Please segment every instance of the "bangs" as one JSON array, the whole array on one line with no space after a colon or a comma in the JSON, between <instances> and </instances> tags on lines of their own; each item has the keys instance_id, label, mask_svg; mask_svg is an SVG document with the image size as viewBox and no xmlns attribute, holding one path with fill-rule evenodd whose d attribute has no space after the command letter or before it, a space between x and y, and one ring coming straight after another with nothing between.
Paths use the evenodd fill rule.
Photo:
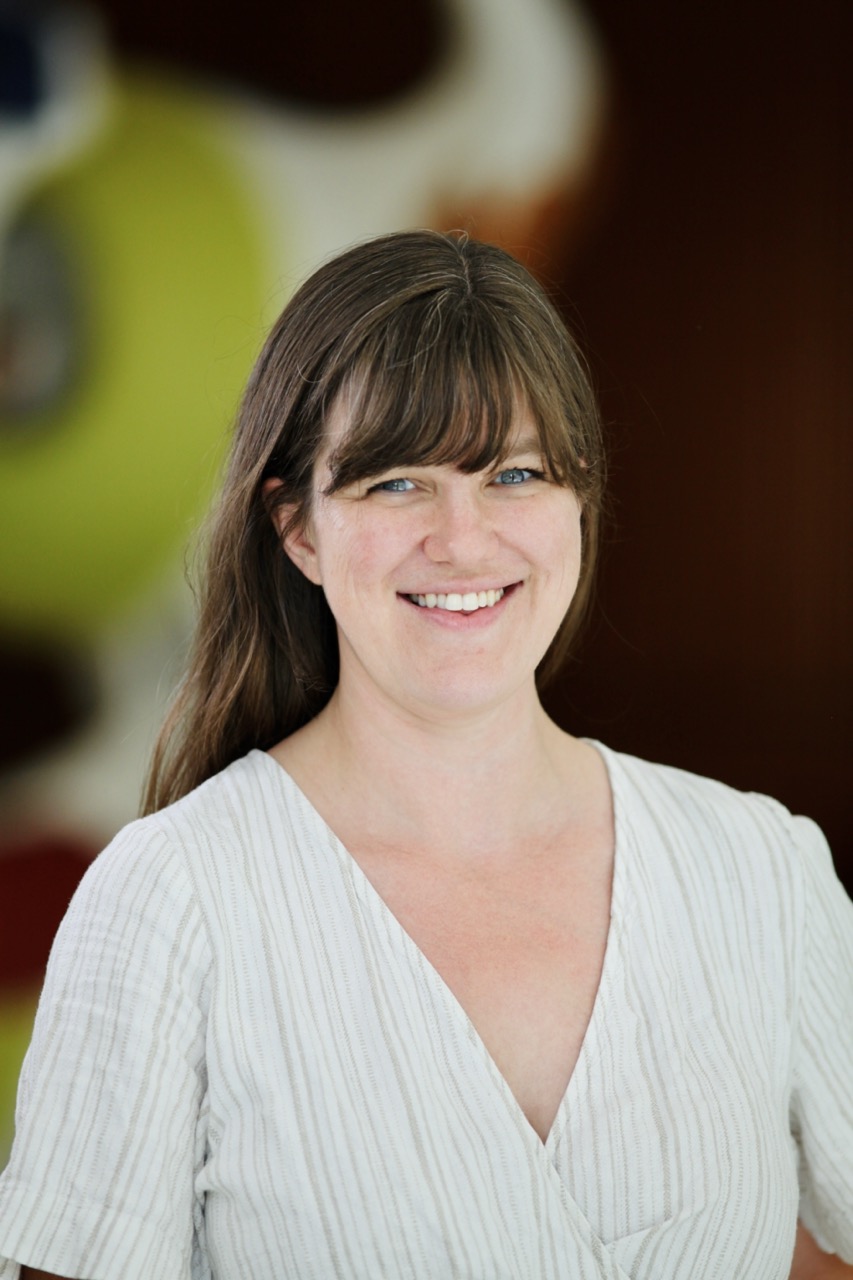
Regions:
<instances>
[{"instance_id":1,"label":"bangs","mask_svg":"<svg viewBox=\"0 0 853 1280\"><path fill-rule=\"evenodd\" d=\"M331 477L328 493L401 466L451 465L468 474L499 464L512 451L521 414L530 413L549 474L560 483L572 486L577 473L570 426L555 404L544 404L536 393L537 379L516 344L507 341L506 325L496 326L492 315L476 315L473 306L441 294L428 300L431 305L408 308L359 352L333 400L346 403L346 433L327 459ZM458 304L446 314L450 301Z\"/></svg>"}]
</instances>

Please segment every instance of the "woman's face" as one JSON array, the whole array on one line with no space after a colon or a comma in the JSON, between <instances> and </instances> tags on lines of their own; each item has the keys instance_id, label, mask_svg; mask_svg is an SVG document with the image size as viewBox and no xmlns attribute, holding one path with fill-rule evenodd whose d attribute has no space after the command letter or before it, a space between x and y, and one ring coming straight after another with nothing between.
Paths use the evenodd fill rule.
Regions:
<instances>
[{"instance_id":1,"label":"woman's face","mask_svg":"<svg viewBox=\"0 0 853 1280\"><path fill-rule=\"evenodd\" d=\"M524 689L535 696L534 673L569 606L577 586L581 557L580 507L573 493L549 480L543 469L536 429L528 412L520 410L509 454L497 467L468 475L447 464L396 468L328 495L328 457L346 426L346 411L340 404L331 414L328 443L315 468L313 507L303 529L285 540L285 550L308 578L322 587L338 627L341 691L387 702L417 715L444 718L495 706Z\"/></svg>"}]
</instances>

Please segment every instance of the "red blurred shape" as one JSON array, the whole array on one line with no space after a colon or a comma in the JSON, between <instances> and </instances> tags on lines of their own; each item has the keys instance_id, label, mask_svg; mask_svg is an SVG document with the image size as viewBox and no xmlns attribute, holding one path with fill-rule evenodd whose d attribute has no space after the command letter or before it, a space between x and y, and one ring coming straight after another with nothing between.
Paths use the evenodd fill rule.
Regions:
<instances>
[{"instance_id":1,"label":"red blurred shape","mask_svg":"<svg viewBox=\"0 0 853 1280\"><path fill-rule=\"evenodd\" d=\"M54 834L44 834L37 837L27 837L0 848L0 903L2 907L2 926L0 930L0 995L41 980L55 933L81 877L97 851L82 842Z\"/></svg>"}]
</instances>

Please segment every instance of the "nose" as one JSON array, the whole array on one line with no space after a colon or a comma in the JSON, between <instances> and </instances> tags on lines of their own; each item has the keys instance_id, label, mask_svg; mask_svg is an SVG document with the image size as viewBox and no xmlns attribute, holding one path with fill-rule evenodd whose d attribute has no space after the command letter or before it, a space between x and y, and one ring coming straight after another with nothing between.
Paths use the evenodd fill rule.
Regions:
<instances>
[{"instance_id":1,"label":"nose","mask_svg":"<svg viewBox=\"0 0 853 1280\"><path fill-rule=\"evenodd\" d=\"M488 500L481 494L461 486L451 492L447 492L436 499L433 507L431 525L423 544L425 553L434 563L451 565L460 569L475 569L492 559L498 547L498 537L493 518L488 509Z\"/></svg>"}]
</instances>

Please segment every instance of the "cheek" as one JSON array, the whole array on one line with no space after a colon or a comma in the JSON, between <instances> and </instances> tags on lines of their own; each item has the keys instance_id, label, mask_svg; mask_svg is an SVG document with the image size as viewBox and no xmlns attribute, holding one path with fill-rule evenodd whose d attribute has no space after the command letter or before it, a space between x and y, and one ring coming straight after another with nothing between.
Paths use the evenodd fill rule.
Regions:
<instances>
[{"instance_id":1,"label":"cheek","mask_svg":"<svg viewBox=\"0 0 853 1280\"><path fill-rule=\"evenodd\" d=\"M542 560L558 567L561 575L576 575L580 568L582 549L581 516L577 506L574 502L570 509L553 513L553 518L548 521L541 531L542 543Z\"/></svg>"},{"instance_id":2,"label":"cheek","mask_svg":"<svg viewBox=\"0 0 853 1280\"><path fill-rule=\"evenodd\" d=\"M326 593L331 597L342 591L367 591L380 584L399 562L402 554L399 533L390 522L367 522L338 519L328 524L325 537L319 539L318 562Z\"/></svg>"},{"instance_id":3,"label":"cheek","mask_svg":"<svg viewBox=\"0 0 853 1280\"><path fill-rule=\"evenodd\" d=\"M556 595L560 602L558 607L564 611L568 606L577 588L581 569L580 543L563 548L562 559L559 566Z\"/></svg>"}]
</instances>

